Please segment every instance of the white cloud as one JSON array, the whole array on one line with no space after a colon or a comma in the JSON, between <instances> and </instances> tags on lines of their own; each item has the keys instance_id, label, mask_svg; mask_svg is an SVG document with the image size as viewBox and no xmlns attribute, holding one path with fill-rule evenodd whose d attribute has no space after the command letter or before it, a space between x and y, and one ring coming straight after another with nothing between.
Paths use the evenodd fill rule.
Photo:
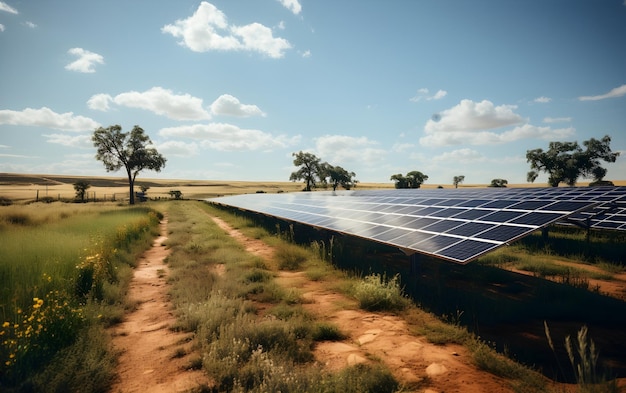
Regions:
<instances>
[{"instance_id":1,"label":"white cloud","mask_svg":"<svg viewBox=\"0 0 626 393\"><path fill-rule=\"evenodd\" d=\"M470 100L462 100L461 103L440 113L439 120L432 119L428 120L424 128L426 136L420 138L420 144L424 146L475 145L508 143L523 139L533 138L546 139L559 138L574 135L574 128L553 129L549 127L538 127L526 123L524 118L512 111L518 107L511 105L505 105L497 106L486 100L477 103ZM492 130L514 125L518 125L511 130L497 132Z\"/></svg>"},{"instance_id":2,"label":"white cloud","mask_svg":"<svg viewBox=\"0 0 626 393\"><path fill-rule=\"evenodd\" d=\"M87 102L87 104L90 109L102 111L107 112L110 108L110 103L114 100L109 94L94 94Z\"/></svg>"},{"instance_id":3,"label":"white cloud","mask_svg":"<svg viewBox=\"0 0 626 393\"><path fill-rule=\"evenodd\" d=\"M602 95L590 96L582 96L578 98L581 101L592 101L605 99L610 98L615 98L620 97L626 95L626 84L620 86L613 89L607 93Z\"/></svg>"},{"instance_id":4,"label":"white cloud","mask_svg":"<svg viewBox=\"0 0 626 393\"><path fill-rule=\"evenodd\" d=\"M57 134L44 134L43 137L47 138L47 142L55 144L59 144L64 146L82 148L90 148L94 146L91 139L91 135L79 135Z\"/></svg>"},{"instance_id":5,"label":"white cloud","mask_svg":"<svg viewBox=\"0 0 626 393\"><path fill-rule=\"evenodd\" d=\"M29 21L27 21L23 23L26 27L31 28L33 29L37 27L38 26L34 23Z\"/></svg>"},{"instance_id":6,"label":"white cloud","mask_svg":"<svg viewBox=\"0 0 626 393\"><path fill-rule=\"evenodd\" d=\"M0 24L0 32L4 32L5 30L5 26L2 24Z\"/></svg>"},{"instance_id":7,"label":"white cloud","mask_svg":"<svg viewBox=\"0 0 626 393\"><path fill-rule=\"evenodd\" d=\"M315 139L316 151L324 161L328 162L332 165L347 165L351 163L356 163L368 165L377 165L385 160L386 151L376 147L378 143L365 137L354 137L342 135L325 135ZM344 169L350 170L348 167Z\"/></svg>"},{"instance_id":8,"label":"white cloud","mask_svg":"<svg viewBox=\"0 0 626 393\"><path fill-rule=\"evenodd\" d=\"M0 11L3 11L14 14L18 14L18 11L14 8L2 1L0 1Z\"/></svg>"},{"instance_id":9,"label":"white cloud","mask_svg":"<svg viewBox=\"0 0 626 393\"><path fill-rule=\"evenodd\" d=\"M91 52L81 48L72 48L68 50L68 54L74 55L78 57L78 59L71 63L65 66L65 69L72 71L75 71L83 73L94 73L95 69L93 68L95 64L104 64L104 57L96 53Z\"/></svg>"},{"instance_id":10,"label":"white cloud","mask_svg":"<svg viewBox=\"0 0 626 393\"><path fill-rule=\"evenodd\" d=\"M474 145L484 145L509 143L524 139L535 139L552 140L571 136L575 134L575 129L570 127L569 128L553 129L549 127L539 127L528 124L516 127L510 130L499 133L491 131L457 131L433 134L420 138L420 144L424 146Z\"/></svg>"},{"instance_id":11,"label":"white cloud","mask_svg":"<svg viewBox=\"0 0 626 393\"><path fill-rule=\"evenodd\" d=\"M439 89L434 95L430 96L429 95L429 89L425 88L422 88L418 89L417 94L409 100L413 102L418 102L424 100L429 101L434 100L438 100L443 98L447 95L447 91Z\"/></svg>"},{"instance_id":12,"label":"white cloud","mask_svg":"<svg viewBox=\"0 0 626 393\"><path fill-rule=\"evenodd\" d=\"M78 131L93 130L101 125L88 117L76 116L71 112L59 114L46 107L38 109L27 108L21 111L5 110L0 110L0 124L5 124L23 126L33 126L49 128L66 131Z\"/></svg>"},{"instance_id":13,"label":"white cloud","mask_svg":"<svg viewBox=\"0 0 626 393\"><path fill-rule=\"evenodd\" d=\"M224 115L241 117L258 116L265 116L265 113L260 110L257 105L251 105L241 104L237 98L231 95L223 94L210 105L211 111L214 115Z\"/></svg>"},{"instance_id":14,"label":"white cloud","mask_svg":"<svg viewBox=\"0 0 626 393\"><path fill-rule=\"evenodd\" d=\"M273 37L272 30L264 25L257 23L241 26L229 26L225 14L211 4L203 1L193 15L186 19L177 20L174 24L165 25L160 31L182 39L179 43L196 52L205 52L213 50L245 50L258 52L273 58L280 58L284 56L284 51L292 47L287 40Z\"/></svg>"},{"instance_id":15,"label":"white cloud","mask_svg":"<svg viewBox=\"0 0 626 393\"><path fill-rule=\"evenodd\" d=\"M113 98L113 102L127 107L145 109L159 115L162 115L175 120L203 120L212 118L210 113L203 108L203 100L188 94L179 95L175 94L170 90L159 87L154 87L144 92L130 91L118 95ZM99 108L103 108L107 99L106 95L98 94L91 97L88 102L95 106L100 105Z\"/></svg>"},{"instance_id":16,"label":"white cloud","mask_svg":"<svg viewBox=\"0 0 626 393\"><path fill-rule=\"evenodd\" d=\"M278 0L282 5L293 13L293 14L298 15L301 11L302 7L298 0Z\"/></svg>"},{"instance_id":17,"label":"white cloud","mask_svg":"<svg viewBox=\"0 0 626 393\"><path fill-rule=\"evenodd\" d=\"M440 119L438 121L431 119L426 124L425 129L428 134L447 132L461 131L465 132L469 131L491 129L522 123L524 118L512 111L518 107L514 105L504 105L496 106L491 102L487 100L480 102L475 102L471 100L465 99L455 106L439 113Z\"/></svg>"},{"instance_id":18,"label":"white cloud","mask_svg":"<svg viewBox=\"0 0 626 393\"><path fill-rule=\"evenodd\" d=\"M571 122L572 118L570 117L561 117L557 118L549 117L545 117L543 120L544 123L552 123L567 122Z\"/></svg>"},{"instance_id":19,"label":"white cloud","mask_svg":"<svg viewBox=\"0 0 626 393\"><path fill-rule=\"evenodd\" d=\"M232 33L241 38L243 42L243 48L247 50L259 52L273 58L282 58L284 55L284 51L291 48L290 44L286 39L273 37L273 34L271 29L259 23L253 23L251 24L239 27L235 26L231 27Z\"/></svg>"},{"instance_id":20,"label":"white cloud","mask_svg":"<svg viewBox=\"0 0 626 393\"><path fill-rule=\"evenodd\" d=\"M488 159L483 155L477 151L467 148L462 149L454 150L450 152L446 152L440 155L433 157L432 160L436 162L450 162L468 164L466 163L482 162Z\"/></svg>"},{"instance_id":21,"label":"white cloud","mask_svg":"<svg viewBox=\"0 0 626 393\"><path fill-rule=\"evenodd\" d=\"M302 57L305 58L309 58L313 55L312 54L310 50L305 50L307 51L302 52Z\"/></svg>"},{"instance_id":22,"label":"white cloud","mask_svg":"<svg viewBox=\"0 0 626 393\"><path fill-rule=\"evenodd\" d=\"M187 143L180 141L167 141L159 144L158 143L157 150L166 156L174 156L187 157L194 156L198 155L199 146L195 142Z\"/></svg>"},{"instance_id":23,"label":"white cloud","mask_svg":"<svg viewBox=\"0 0 626 393\"><path fill-rule=\"evenodd\" d=\"M534 99L533 102L538 103L548 103L552 101L552 99L548 97L542 96Z\"/></svg>"},{"instance_id":24,"label":"white cloud","mask_svg":"<svg viewBox=\"0 0 626 393\"><path fill-rule=\"evenodd\" d=\"M240 151L263 150L268 151L278 148L284 148L291 145L296 142L299 137L289 138L285 136L281 135L276 136L262 131L250 129L242 129L234 125L223 123L211 123L209 124L200 124L166 128L160 130L159 135L166 137L184 137L199 140L202 147L225 151Z\"/></svg>"}]
</instances>

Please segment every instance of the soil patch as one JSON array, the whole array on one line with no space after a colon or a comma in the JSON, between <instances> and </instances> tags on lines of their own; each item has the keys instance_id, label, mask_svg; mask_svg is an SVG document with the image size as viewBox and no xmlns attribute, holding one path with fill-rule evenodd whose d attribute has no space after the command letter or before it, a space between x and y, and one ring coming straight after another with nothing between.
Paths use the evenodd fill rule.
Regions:
<instances>
[{"instance_id":1,"label":"soil patch","mask_svg":"<svg viewBox=\"0 0 626 393\"><path fill-rule=\"evenodd\" d=\"M192 351L192 337L189 333L175 332L169 329L176 321L168 295L169 286L166 281L168 268L164 261L170 251L162 244L167 238L167 221L163 220L160 226L161 236L155 239L152 248L143 254L135 271L128 293L130 301L138 304L137 308L125 316L124 322L111 328L114 348L121 353L118 366L118 379L111 389L112 392L154 392L158 393L183 392L195 387L208 384L209 380L201 370L188 370L192 356L200 356Z\"/></svg>"},{"instance_id":2,"label":"soil patch","mask_svg":"<svg viewBox=\"0 0 626 393\"><path fill-rule=\"evenodd\" d=\"M355 301L338 292L328 289L323 282L311 281L301 272L280 271L277 279L278 283L289 288L297 288L307 302L304 306L307 310L321 318L337 325L348 338L339 342L323 342L317 344L314 353L316 360L330 370L339 370L350 365L377 360L384 362L398 380L409 387L414 386L429 393L444 392L512 392L507 381L477 369L471 363L470 355L464 347L456 345L437 346L428 342L423 338L413 335L404 320L396 316L383 313L372 313L358 309ZM244 245L247 251L268 259L274 254L274 250L261 240L249 238L217 217L211 217L219 226Z\"/></svg>"}]
</instances>

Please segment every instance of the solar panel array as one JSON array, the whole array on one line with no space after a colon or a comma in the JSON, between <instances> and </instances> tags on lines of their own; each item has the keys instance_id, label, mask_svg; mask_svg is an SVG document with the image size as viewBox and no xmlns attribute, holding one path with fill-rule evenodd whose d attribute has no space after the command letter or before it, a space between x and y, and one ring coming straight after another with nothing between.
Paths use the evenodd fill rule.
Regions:
<instances>
[{"instance_id":1,"label":"solar panel array","mask_svg":"<svg viewBox=\"0 0 626 393\"><path fill-rule=\"evenodd\" d=\"M417 252L464 264L484 254L533 232L542 227L569 217L580 221L585 220L596 210L606 211L603 206L626 200L626 187L606 188L513 188L410 190L376 190L274 194L248 194L210 199L211 202L238 208L355 236L398 247L408 253ZM590 220L596 226L624 229L624 207Z\"/></svg>"}]
</instances>

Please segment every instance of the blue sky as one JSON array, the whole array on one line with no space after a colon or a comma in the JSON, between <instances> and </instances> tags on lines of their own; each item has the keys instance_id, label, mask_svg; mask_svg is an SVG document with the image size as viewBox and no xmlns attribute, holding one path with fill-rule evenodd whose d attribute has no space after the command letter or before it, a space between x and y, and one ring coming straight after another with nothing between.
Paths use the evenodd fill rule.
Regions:
<instances>
[{"instance_id":1,"label":"blue sky","mask_svg":"<svg viewBox=\"0 0 626 393\"><path fill-rule=\"evenodd\" d=\"M295 151L310 151L326 162L353 171L360 182L388 182L392 174L418 170L430 176L427 184L451 184L453 176L464 175L466 184L487 183L497 177L524 184L529 167L524 155L528 149L547 148L549 141L579 141L611 135L612 149L623 153L616 163L606 165L607 179L626 180L626 0L470 0L341 0L331 0L95 1L71 0L57 1L0 0L0 172L124 176L123 172L107 173L96 155L90 138L95 128L120 124L126 132L139 124L168 161L162 173L144 172L139 177L210 180L289 180Z\"/></svg>"}]
</instances>

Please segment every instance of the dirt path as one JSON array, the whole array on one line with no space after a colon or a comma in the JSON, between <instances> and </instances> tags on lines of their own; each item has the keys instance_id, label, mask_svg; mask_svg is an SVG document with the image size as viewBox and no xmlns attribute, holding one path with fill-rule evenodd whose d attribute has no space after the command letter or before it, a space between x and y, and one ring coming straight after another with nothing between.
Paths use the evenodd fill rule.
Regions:
<instances>
[{"instance_id":1,"label":"dirt path","mask_svg":"<svg viewBox=\"0 0 626 393\"><path fill-rule=\"evenodd\" d=\"M438 346L428 343L424 338L412 335L405 321L395 316L382 313L372 313L358 309L355 301L337 292L326 289L324 283L310 280L301 272L283 272L279 272L278 283L286 287L297 288L308 302L305 306L308 311L337 325L348 338L340 342L323 342L318 344L314 352L316 360L330 369L337 370L347 366L376 359L383 361L399 380L408 386L419 386L421 391L426 393L455 392L480 393L513 392L508 387L507 381L476 369L471 363L470 356L465 348L457 345ZM262 241L246 237L242 232L232 228L222 220L216 217L211 217L219 226L244 245L246 251L270 259L275 251Z\"/></svg>"},{"instance_id":2,"label":"dirt path","mask_svg":"<svg viewBox=\"0 0 626 393\"><path fill-rule=\"evenodd\" d=\"M195 387L208 384L207 376L200 370L187 370L191 354L191 334L175 332L169 330L176 320L172 312L173 308L168 298L168 285L166 281L168 268L164 261L170 251L163 246L167 232L167 219L160 224L161 236L154 240L153 247L142 255L131 282L128 297L138 304L137 309L126 315L124 322L111 328L114 347L121 352L118 368L119 378L110 391L115 393L140 392L162 393L183 392Z\"/></svg>"}]
</instances>

